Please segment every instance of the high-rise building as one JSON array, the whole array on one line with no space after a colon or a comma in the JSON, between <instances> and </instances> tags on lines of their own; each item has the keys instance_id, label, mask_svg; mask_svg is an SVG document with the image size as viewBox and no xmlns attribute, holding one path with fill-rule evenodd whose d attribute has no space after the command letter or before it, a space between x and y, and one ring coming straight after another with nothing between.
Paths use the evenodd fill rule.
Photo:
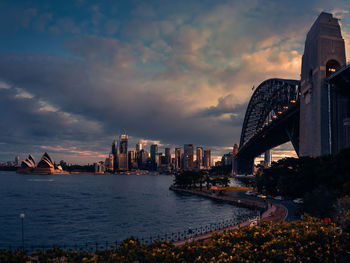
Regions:
<instances>
[{"instance_id":1,"label":"high-rise building","mask_svg":"<svg viewBox=\"0 0 350 263\"><path fill-rule=\"evenodd\" d=\"M170 165L171 161L171 148L165 148L165 152L166 164L169 165Z\"/></svg>"},{"instance_id":2,"label":"high-rise building","mask_svg":"<svg viewBox=\"0 0 350 263\"><path fill-rule=\"evenodd\" d=\"M139 153L142 149L142 142L140 141L138 141L136 145L136 149L135 147L136 151L136 153Z\"/></svg>"},{"instance_id":3,"label":"high-rise building","mask_svg":"<svg viewBox=\"0 0 350 263\"><path fill-rule=\"evenodd\" d=\"M203 148L201 147L197 147L196 150L196 155L197 167L200 168L203 166Z\"/></svg>"},{"instance_id":4,"label":"high-rise building","mask_svg":"<svg viewBox=\"0 0 350 263\"><path fill-rule=\"evenodd\" d=\"M153 145L152 144L150 148L151 160L154 161L155 161L157 153L158 153L158 145L154 144Z\"/></svg>"},{"instance_id":5,"label":"high-rise building","mask_svg":"<svg viewBox=\"0 0 350 263\"><path fill-rule=\"evenodd\" d=\"M142 149L139 154L140 158L139 156L138 162L139 170L140 168L142 169L146 168L147 162L149 158L149 153L143 149Z\"/></svg>"},{"instance_id":6,"label":"high-rise building","mask_svg":"<svg viewBox=\"0 0 350 263\"><path fill-rule=\"evenodd\" d=\"M211 150L209 149L204 149L204 167L209 168L211 167Z\"/></svg>"},{"instance_id":7,"label":"high-rise building","mask_svg":"<svg viewBox=\"0 0 350 263\"><path fill-rule=\"evenodd\" d=\"M175 169L180 169L181 167L181 148L175 148Z\"/></svg>"},{"instance_id":8,"label":"high-rise building","mask_svg":"<svg viewBox=\"0 0 350 263\"><path fill-rule=\"evenodd\" d=\"M110 153L107 159L106 158L105 166L106 170L110 172L113 172L114 170L114 157L113 153Z\"/></svg>"},{"instance_id":9,"label":"high-rise building","mask_svg":"<svg viewBox=\"0 0 350 263\"><path fill-rule=\"evenodd\" d=\"M128 135L124 133L120 135L119 146L118 165L118 169L122 171L124 171L128 170Z\"/></svg>"},{"instance_id":10,"label":"high-rise building","mask_svg":"<svg viewBox=\"0 0 350 263\"><path fill-rule=\"evenodd\" d=\"M184 169L192 169L193 167L193 162L194 148L193 144L185 144L184 147Z\"/></svg>"},{"instance_id":11,"label":"high-rise building","mask_svg":"<svg viewBox=\"0 0 350 263\"><path fill-rule=\"evenodd\" d=\"M117 171L118 169L118 160L119 162L118 157L119 154L118 141L116 137L112 144L112 149L113 159L114 157L113 162L113 172Z\"/></svg>"},{"instance_id":12,"label":"high-rise building","mask_svg":"<svg viewBox=\"0 0 350 263\"><path fill-rule=\"evenodd\" d=\"M158 154L158 145L154 144L152 146L151 144L150 151L151 157L152 169L154 169L154 171L157 167L159 157Z\"/></svg>"},{"instance_id":13,"label":"high-rise building","mask_svg":"<svg viewBox=\"0 0 350 263\"><path fill-rule=\"evenodd\" d=\"M135 157L135 151L128 151L128 165L129 169L137 168L137 163Z\"/></svg>"}]
</instances>

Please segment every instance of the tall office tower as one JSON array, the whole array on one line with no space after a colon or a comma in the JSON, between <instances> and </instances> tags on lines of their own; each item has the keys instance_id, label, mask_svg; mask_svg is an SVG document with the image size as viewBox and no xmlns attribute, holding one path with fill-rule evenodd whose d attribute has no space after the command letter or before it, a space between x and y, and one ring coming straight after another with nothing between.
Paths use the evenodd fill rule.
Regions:
<instances>
[{"instance_id":1,"label":"tall office tower","mask_svg":"<svg viewBox=\"0 0 350 263\"><path fill-rule=\"evenodd\" d=\"M137 164L135 160L135 151L128 151L128 165L129 169L136 168L137 168Z\"/></svg>"},{"instance_id":2,"label":"tall office tower","mask_svg":"<svg viewBox=\"0 0 350 263\"><path fill-rule=\"evenodd\" d=\"M171 148L165 148L165 154L167 165L170 165L171 161Z\"/></svg>"},{"instance_id":3,"label":"tall office tower","mask_svg":"<svg viewBox=\"0 0 350 263\"><path fill-rule=\"evenodd\" d=\"M154 144L155 145L151 145L150 149L151 159L153 162L156 160L156 156L158 153L158 145Z\"/></svg>"},{"instance_id":4,"label":"tall office tower","mask_svg":"<svg viewBox=\"0 0 350 263\"><path fill-rule=\"evenodd\" d=\"M194 148L193 144L185 144L184 147L184 151L185 165L184 169L192 169L193 167L193 162Z\"/></svg>"},{"instance_id":5,"label":"tall office tower","mask_svg":"<svg viewBox=\"0 0 350 263\"><path fill-rule=\"evenodd\" d=\"M145 168L146 165L149 158L149 153L143 149L142 149L139 154L140 154L140 157L138 161L139 167L140 168Z\"/></svg>"},{"instance_id":6,"label":"tall office tower","mask_svg":"<svg viewBox=\"0 0 350 263\"><path fill-rule=\"evenodd\" d=\"M206 168L210 168L211 166L211 150L209 149L204 149L204 165Z\"/></svg>"},{"instance_id":7,"label":"tall office tower","mask_svg":"<svg viewBox=\"0 0 350 263\"><path fill-rule=\"evenodd\" d=\"M20 164L20 156L16 156L15 159L15 164L16 166L20 166L21 162Z\"/></svg>"},{"instance_id":8,"label":"tall office tower","mask_svg":"<svg viewBox=\"0 0 350 263\"><path fill-rule=\"evenodd\" d=\"M201 147L197 147L196 150L196 155L197 167L200 168L201 168L202 165L203 167L203 148Z\"/></svg>"},{"instance_id":9,"label":"tall office tower","mask_svg":"<svg viewBox=\"0 0 350 263\"><path fill-rule=\"evenodd\" d=\"M175 148L175 169L180 169L181 167L181 148Z\"/></svg>"},{"instance_id":10,"label":"tall office tower","mask_svg":"<svg viewBox=\"0 0 350 263\"><path fill-rule=\"evenodd\" d=\"M156 161L157 167L160 167L162 163L161 162L163 155L162 153L157 153L156 157Z\"/></svg>"},{"instance_id":11,"label":"tall office tower","mask_svg":"<svg viewBox=\"0 0 350 263\"><path fill-rule=\"evenodd\" d=\"M136 149L135 147L136 151L136 153L139 153L142 149L142 142L140 141L138 141L136 145Z\"/></svg>"},{"instance_id":12,"label":"tall office tower","mask_svg":"<svg viewBox=\"0 0 350 263\"><path fill-rule=\"evenodd\" d=\"M125 134L121 134L120 137L119 144L120 142L119 148L118 165L118 169L122 171L124 171L128 170L128 150L127 152L128 144L128 135L124 133Z\"/></svg>"},{"instance_id":13,"label":"tall office tower","mask_svg":"<svg viewBox=\"0 0 350 263\"><path fill-rule=\"evenodd\" d=\"M107 170L112 172L113 170L114 172L114 158L115 160L113 153L110 153L108 157L108 164L106 161L106 168Z\"/></svg>"},{"instance_id":14,"label":"tall office tower","mask_svg":"<svg viewBox=\"0 0 350 263\"><path fill-rule=\"evenodd\" d=\"M158 157L158 145L154 144L152 146L151 144L150 150L151 158L152 168L154 171L157 167L158 159L157 155Z\"/></svg>"},{"instance_id":15,"label":"tall office tower","mask_svg":"<svg viewBox=\"0 0 350 263\"><path fill-rule=\"evenodd\" d=\"M118 170L118 156L119 154L118 141L116 137L112 144L112 153L114 158L113 163L113 172L114 172Z\"/></svg>"}]
</instances>

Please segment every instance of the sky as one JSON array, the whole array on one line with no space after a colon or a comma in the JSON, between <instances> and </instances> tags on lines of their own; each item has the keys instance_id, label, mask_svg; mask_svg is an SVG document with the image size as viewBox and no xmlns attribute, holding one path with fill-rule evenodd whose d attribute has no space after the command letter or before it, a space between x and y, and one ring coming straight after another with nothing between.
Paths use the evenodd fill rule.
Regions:
<instances>
[{"instance_id":1,"label":"sky","mask_svg":"<svg viewBox=\"0 0 350 263\"><path fill-rule=\"evenodd\" d=\"M307 1L255 0L248 1L200 0L155 0L141 1L137 0L101 1L77 0L65 1L1 0L0 8L0 161L14 160L15 155L20 155L22 160L30 153L39 158L46 150L57 162L62 159L72 163L92 163L104 159L110 151L113 139L125 130L129 136L129 148L134 148L137 141L142 140L147 151L152 143L160 144L160 149L177 147L189 143L211 149L213 157L232 151L233 143L239 143L243 120L253 87L272 77L299 79L302 55L307 32L321 11L329 12L340 19L348 55L350 51L350 1L314 0ZM275 150L275 156L294 155L289 143Z\"/></svg>"}]
</instances>

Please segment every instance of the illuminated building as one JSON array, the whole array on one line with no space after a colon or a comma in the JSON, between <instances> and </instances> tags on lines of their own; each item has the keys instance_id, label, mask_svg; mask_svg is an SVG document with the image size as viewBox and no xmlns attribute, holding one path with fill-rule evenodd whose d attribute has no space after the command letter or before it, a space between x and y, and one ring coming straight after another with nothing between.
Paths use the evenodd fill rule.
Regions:
<instances>
[{"instance_id":1,"label":"illuminated building","mask_svg":"<svg viewBox=\"0 0 350 263\"><path fill-rule=\"evenodd\" d=\"M180 169L181 167L181 148L175 148L175 169Z\"/></svg>"},{"instance_id":2,"label":"illuminated building","mask_svg":"<svg viewBox=\"0 0 350 263\"><path fill-rule=\"evenodd\" d=\"M184 169L192 169L193 167L193 162L194 148L193 144L185 144L184 147Z\"/></svg>"},{"instance_id":3,"label":"illuminated building","mask_svg":"<svg viewBox=\"0 0 350 263\"><path fill-rule=\"evenodd\" d=\"M196 157L197 167L200 168L203 166L203 148L201 147L197 147L196 150Z\"/></svg>"},{"instance_id":4,"label":"illuminated building","mask_svg":"<svg viewBox=\"0 0 350 263\"><path fill-rule=\"evenodd\" d=\"M170 165L171 161L171 148L165 148L165 152L166 164L169 165Z\"/></svg>"},{"instance_id":5,"label":"illuminated building","mask_svg":"<svg viewBox=\"0 0 350 263\"><path fill-rule=\"evenodd\" d=\"M211 167L211 150L209 149L204 149L204 167L209 168Z\"/></svg>"},{"instance_id":6,"label":"illuminated building","mask_svg":"<svg viewBox=\"0 0 350 263\"><path fill-rule=\"evenodd\" d=\"M127 151L128 145L128 135L124 133L120 135L119 144L118 164L118 170L123 171L127 171L128 169L128 149Z\"/></svg>"},{"instance_id":7,"label":"illuminated building","mask_svg":"<svg viewBox=\"0 0 350 263\"><path fill-rule=\"evenodd\" d=\"M118 160L119 162L118 157L119 154L118 141L116 137L114 141L113 140L112 148L112 152L114 160L113 161L113 172L117 171L118 169Z\"/></svg>"}]
</instances>

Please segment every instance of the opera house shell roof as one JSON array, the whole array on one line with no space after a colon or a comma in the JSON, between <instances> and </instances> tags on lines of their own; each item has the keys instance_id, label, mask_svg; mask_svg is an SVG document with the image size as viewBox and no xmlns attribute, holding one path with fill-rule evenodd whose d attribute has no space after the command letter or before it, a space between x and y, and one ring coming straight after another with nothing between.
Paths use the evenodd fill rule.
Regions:
<instances>
[{"instance_id":1,"label":"opera house shell roof","mask_svg":"<svg viewBox=\"0 0 350 263\"><path fill-rule=\"evenodd\" d=\"M54 168L54 164L50 156L45 152L42 157L40 161L37 166L37 168Z\"/></svg>"},{"instance_id":2,"label":"opera house shell roof","mask_svg":"<svg viewBox=\"0 0 350 263\"><path fill-rule=\"evenodd\" d=\"M35 166L35 162L34 158L30 153L29 156L23 161L22 162L21 167L24 168L34 168Z\"/></svg>"},{"instance_id":3,"label":"opera house shell roof","mask_svg":"<svg viewBox=\"0 0 350 263\"><path fill-rule=\"evenodd\" d=\"M65 173L62 169L55 169L55 166L53 161L49 154L45 152L36 166L34 158L31 154L23 161L22 160L21 168L16 171L19 173L25 173L46 174Z\"/></svg>"}]
</instances>

